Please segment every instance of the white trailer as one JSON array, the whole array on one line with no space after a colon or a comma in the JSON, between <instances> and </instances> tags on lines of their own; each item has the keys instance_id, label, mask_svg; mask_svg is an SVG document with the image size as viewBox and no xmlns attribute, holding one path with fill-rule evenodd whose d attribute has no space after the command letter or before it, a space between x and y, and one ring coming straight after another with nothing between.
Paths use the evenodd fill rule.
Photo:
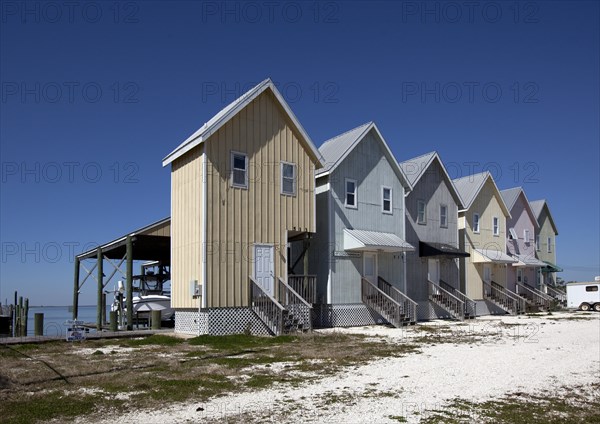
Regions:
<instances>
[{"instance_id":1,"label":"white trailer","mask_svg":"<svg viewBox=\"0 0 600 424\"><path fill-rule=\"evenodd\" d=\"M591 309L600 312L600 282L578 282L576 283L571 283L566 285L567 303L567 308L574 308L585 311L589 311Z\"/></svg>"}]
</instances>

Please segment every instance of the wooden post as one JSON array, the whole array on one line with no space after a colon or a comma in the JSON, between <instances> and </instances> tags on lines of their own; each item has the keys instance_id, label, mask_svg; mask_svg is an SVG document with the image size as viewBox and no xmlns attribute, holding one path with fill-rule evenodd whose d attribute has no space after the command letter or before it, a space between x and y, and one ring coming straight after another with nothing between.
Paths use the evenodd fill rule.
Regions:
<instances>
[{"instance_id":1,"label":"wooden post","mask_svg":"<svg viewBox=\"0 0 600 424\"><path fill-rule=\"evenodd\" d=\"M37 336L43 336L43 328L44 314L42 313L35 313L34 316L34 335Z\"/></svg>"},{"instance_id":2,"label":"wooden post","mask_svg":"<svg viewBox=\"0 0 600 424\"><path fill-rule=\"evenodd\" d=\"M23 336L22 331L23 333L23 320L22 322L23 314L23 297L19 295L18 314L18 334L21 338Z\"/></svg>"},{"instance_id":3,"label":"wooden post","mask_svg":"<svg viewBox=\"0 0 600 424\"><path fill-rule=\"evenodd\" d=\"M103 292L102 295L102 322L104 326L107 322L106 317L106 293Z\"/></svg>"},{"instance_id":4,"label":"wooden post","mask_svg":"<svg viewBox=\"0 0 600 424\"><path fill-rule=\"evenodd\" d=\"M151 326L152 330L159 330L161 327L161 311L159 310L152 310L151 315L151 321L152 319Z\"/></svg>"},{"instance_id":5,"label":"wooden post","mask_svg":"<svg viewBox=\"0 0 600 424\"><path fill-rule=\"evenodd\" d=\"M73 317L72 315L73 320L76 320L78 316L78 308L79 286L80 263L80 260L76 257L74 260L74 281L73 304Z\"/></svg>"},{"instance_id":6,"label":"wooden post","mask_svg":"<svg viewBox=\"0 0 600 424\"><path fill-rule=\"evenodd\" d=\"M23 336L26 337L27 335L28 320L29 304L29 299L25 298L24 304L23 331Z\"/></svg>"},{"instance_id":7,"label":"wooden post","mask_svg":"<svg viewBox=\"0 0 600 424\"><path fill-rule=\"evenodd\" d=\"M133 245L132 241L131 236L127 236L126 243L126 298L127 320L127 330L133 330L133 292L132 294L133 286Z\"/></svg>"},{"instance_id":8,"label":"wooden post","mask_svg":"<svg viewBox=\"0 0 600 424\"><path fill-rule=\"evenodd\" d=\"M110 311L109 315L110 317L110 331L114 332L118 331L118 324L117 311Z\"/></svg>"},{"instance_id":9,"label":"wooden post","mask_svg":"<svg viewBox=\"0 0 600 424\"><path fill-rule=\"evenodd\" d=\"M103 280L103 258L102 249L99 247L97 251L97 312L96 327L97 331L102 331L102 302Z\"/></svg>"},{"instance_id":10,"label":"wooden post","mask_svg":"<svg viewBox=\"0 0 600 424\"><path fill-rule=\"evenodd\" d=\"M12 324L12 333L13 337L17 337L17 328L16 330L17 324L17 298L18 294L16 290L14 293L14 305L12 317L13 317Z\"/></svg>"}]
</instances>

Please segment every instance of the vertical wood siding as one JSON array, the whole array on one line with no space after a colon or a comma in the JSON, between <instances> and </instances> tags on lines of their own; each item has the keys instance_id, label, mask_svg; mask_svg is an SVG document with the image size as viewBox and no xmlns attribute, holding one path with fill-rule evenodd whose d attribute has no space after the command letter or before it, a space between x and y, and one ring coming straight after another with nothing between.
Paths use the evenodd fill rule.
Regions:
<instances>
[{"instance_id":1,"label":"vertical wood siding","mask_svg":"<svg viewBox=\"0 0 600 424\"><path fill-rule=\"evenodd\" d=\"M506 252L506 217L500 205L498 196L492 182L489 178L468 211L460 214L464 215L465 227L464 234L465 238L464 249L472 255L465 260L465 281L460 283L466 288L466 295L474 299L483 299L483 263L473 263L474 255L473 249L491 249ZM506 265L490 263L492 276L492 280L501 285L506 286ZM474 213L480 213L480 234L472 231ZM499 236L493 236L492 222L493 216L499 217Z\"/></svg>"},{"instance_id":2,"label":"vertical wood siding","mask_svg":"<svg viewBox=\"0 0 600 424\"><path fill-rule=\"evenodd\" d=\"M406 198L406 240L417 249L413 252L407 252L407 295L417 301L423 301L428 299L428 287L427 283L428 271L428 258L420 258L418 249L419 241L449 244L458 248L458 236L457 232L458 220L458 206L453 196L447 180L444 176L444 171L436 159L421 177L413 189ZM440 264L440 278L454 287L458 287L459 276L458 261L454 259L441 259ZM417 203L420 199L426 202L426 225L417 224ZM440 227L440 204L447 205L447 228Z\"/></svg>"},{"instance_id":3,"label":"vertical wood siding","mask_svg":"<svg viewBox=\"0 0 600 424\"><path fill-rule=\"evenodd\" d=\"M507 239L506 243L507 249L507 253L514 254L523 255L527 257L535 258L535 230L534 217L528 213L526 199L521 191L511 211L512 217L507 220ZM517 267L510 265L507 268L507 287L515 292L517 276ZM535 269L531 267L522 268L528 284L535 285L536 280ZM508 239L508 228L514 228L518 238L515 240ZM524 230L529 230L530 238L530 242L525 244L524 235Z\"/></svg>"},{"instance_id":4,"label":"vertical wood siding","mask_svg":"<svg viewBox=\"0 0 600 424\"><path fill-rule=\"evenodd\" d=\"M202 207L201 201L202 195L202 169L201 158L203 147L198 146L173 162L171 176L171 297L172 308L198 308L199 300L193 299L190 290L190 281L196 280L200 283L202 279L201 237Z\"/></svg>"},{"instance_id":5,"label":"vertical wood siding","mask_svg":"<svg viewBox=\"0 0 600 424\"><path fill-rule=\"evenodd\" d=\"M207 307L223 307L244 306L248 305L248 277L253 275L254 268L253 247L256 243L273 244L275 248L275 277L287 278L287 230L315 232L314 211L314 164L308 155L282 109L276 102L272 93L266 91L241 111L207 140L204 145L207 153L207 188L208 200L206 241L207 245ZM249 180L248 189L232 188L230 182L231 150L248 154L249 170ZM281 161L297 163L298 176L296 196L281 196L280 167Z\"/></svg>"}]
</instances>

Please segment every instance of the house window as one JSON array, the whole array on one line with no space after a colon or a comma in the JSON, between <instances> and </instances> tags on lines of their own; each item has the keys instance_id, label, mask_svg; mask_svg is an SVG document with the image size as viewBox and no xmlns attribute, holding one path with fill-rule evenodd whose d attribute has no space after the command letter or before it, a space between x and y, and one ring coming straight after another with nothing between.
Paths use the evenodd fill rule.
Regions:
<instances>
[{"instance_id":1,"label":"house window","mask_svg":"<svg viewBox=\"0 0 600 424\"><path fill-rule=\"evenodd\" d=\"M281 194L295 196L296 194L296 164L283 162L281 164Z\"/></svg>"},{"instance_id":2,"label":"house window","mask_svg":"<svg viewBox=\"0 0 600 424\"><path fill-rule=\"evenodd\" d=\"M547 253L551 253L552 251L552 239L553 238L549 237L547 239Z\"/></svg>"},{"instance_id":3,"label":"house window","mask_svg":"<svg viewBox=\"0 0 600 424\"><path fill-rule=\"evenodd\" d=\"M417 200L417 223L420 224L426 224L427 219L426 214L426 205L425 201L421 200Z\"/></svg>"},{"instance_id":4,"label":"house window","mask_svg":"<svg viewBox=\"0 0 600 424\"><path fill-rule=\"evenodd\" d=\"M516 232L514 228L509 228L509 239L513 240L517 240L518 237L517 236Z\"/></svg>"},{"instance_id":5,"label":"house window","mask_svg":"<svg viewBox=\"0 0 600 424\"><path fill-rule=\"evenodd\" d=\"M357 208L357 191L356 180L346 179L345 182L346 191L345 200L345 206L351 208Z\"/></svg>"},{"instance_id":6,"label":"house window","mask_svg":"<svg viewBox=\"0 0 600 424\"><path fill-rule=\"evenodd\" d=\"M518 269L517 272L517 281L518 283L522 283L523 281L523 271L522 269Z\"/></svg>"},{"instance_id":7,"label":"house window","mask_svg":"<svg viewBox=\"0 0 600 424\"><path fill-rule=\"evenodd\" d=\"M499 234L499 218L497 217L493 217L493 234L494 236L498 236Z\"/></svg>"},{"instance_id":8,"label":"house window","mask_svg":"<svg viewBox=\"0 0 600 424\"><path fill-rule=\"evenodd\" d=\"M475 233L479 233L480 231L480 226L479 219L480 221L480 216L478 213L474 213L476 214L473 214L473 232Z\"/></svg>"},{"instance_id":9,"label":"house window","mask_svg":"<svg viewBox=\"0 0 600 424\"><path fill-rule=\"evenodd\" d=\"M441 205L440 206L440 227L447 228L448 226L447 207L448 206L443 204Z\"/></svg>"},{"instance_id":10,"label":"house window","mask_svg":"<svg viewBox=\"0 0 600 424\"><path fill-rule=\"evenodd\" d=\"M541 250L540 245L540 236L538 235L535 236L535 241L536 251L540 251Z\"/></svg>"},{"instance_id":11,"label":"house window","mask_svg":"<svg viewBox=\"0 0 600 424\"><path fill-rule=\"evenodd\" d=\"M530 243L530 231L528 229L524 229L524 242L526 243Z\"/></svg>"},{"instance_id":12,"label":"house window","mask_svg":"<svg viewBox=\"0 0 600 424\"><path fill-rule=\"evenodd\" d=\"M231 185L234 187L244 188L248 188L248 158L246 154L236 152L232 152L231 155Z\"/></svg>"},{"instance_id":13,"label":"house window","mask_svg":"<svg viewBox=\"0 0 600 424\"><path fill-rule=\"evenodd\" d=\"M383 213L392 214L392 189L388 187L382 187L382 211Z\"/></svg>"}]
</instances>

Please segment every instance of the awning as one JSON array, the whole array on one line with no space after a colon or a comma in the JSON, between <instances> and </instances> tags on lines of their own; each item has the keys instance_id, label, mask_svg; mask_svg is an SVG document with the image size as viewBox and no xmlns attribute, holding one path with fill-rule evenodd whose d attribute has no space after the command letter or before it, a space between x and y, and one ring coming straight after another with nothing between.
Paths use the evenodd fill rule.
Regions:
<instances>
[{"instance_id":1,"label":"awning","mask_svg":"<svg viewBox=\"0 0 600 424\"><path fill-rule=\"evenodd\" d=\"M545 266L541 268L541 271L544 272L561 272L564 270L563 269L552 263L547 261L543 261Z\"/></svg>"},{"instance_id":2,"label":"awning","mask_svg":"<svg viewBox=\"0 0 600 424\"><path fill-rule=\"evenodd\" d=\"M518 267L542 267L546 266L546 263L539 260L534 257L533 257L526 255L516 255L512 256L519 262L513 264L513 266Z\"/></svg>"},{"instance_id":3,"label":"awning","mask_svg":"<svg viewBox=\"0 0 600 424\"><path fill-rule=\"evenodd\" d=\"M469 257L470 254L457 248L453 246L448 244L438 243L431 243L420 241L419 244L419 257L430 257L434 256L439 257L447 257L451 258L464 257Z\"/></svg>"},{"instance_id":4,"label":"awning","mask_svg":"<svg viewBox=\"0 0 600 424\"><path fill-rule=\"evenodd\" d=\"M516 263L517 261L510 256L500 251L489 249L473 249L473 263L484 263L489 262L493 263L508 264Z\"/></svg>"},{"instance_id":5,"label":"awning","mask_svg":"<svg viewBox=\"0 0 600 424\"><path fill-rule=\"evenodd\" d=\"M413 251L414 247L395 234L362 230L344 229L344 250L349 251L373 251L396 252Z\"/></svg>"}]
</instances>

